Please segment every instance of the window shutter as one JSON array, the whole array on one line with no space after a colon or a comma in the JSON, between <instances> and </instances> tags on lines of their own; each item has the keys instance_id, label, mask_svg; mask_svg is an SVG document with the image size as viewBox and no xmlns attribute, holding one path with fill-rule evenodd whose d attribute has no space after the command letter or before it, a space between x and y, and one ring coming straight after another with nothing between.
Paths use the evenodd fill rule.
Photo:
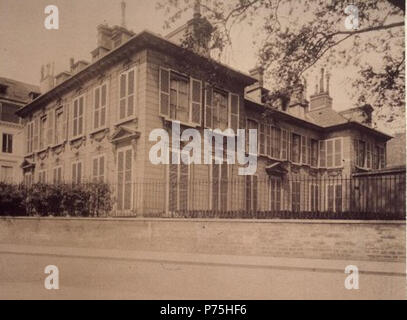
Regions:
<instances>
[{"instance_id":1,"label":"window shutter","mask_svg":"<svg viewBox=\"0 0 407 320\"><path fill-rule=\"evenodd\" d=\"M100 89L99 87L95 89L94 94L94 129L99 128L100 106Z\"/></svg>"},{"instance_id":2,"label":"window shutter","mask_svg":"<svg viewBox=\"0 0 407 320\"><path fill-rule=\"evenodd\" d=\"M34 144L33 151L37 151L39 148L39 128L40 122L39 124L40 119L38 116L34 121L33 139Z\"/></svg>"},{"instance_id":3,"label":"window shutter","mask_svg":"<svg viewBox=\"0 0 407 320\"><path fill-rule=\"evenodd\" d=\"M202 112L202 85L201 81L197 80L191 78L190 82L190 86L191 94L190 92L191 100L191 122L195 124L201 125L202 122L201 118Z\"/></svg>"},{"instance_id":4,"label":"window shutter","mask_svg":"<svg viewBox=\"0 0 407 320\"><path fill-rule=\"evenodd\" d=\"M105 126L106 124L106 117L107 99L107 84L105 84L102 86L101 93L101 101L100 120L100 126Z\"/></svg>"},{"instance_id":5,"label":"window shutter","mask_svg":"<svg viewBox=\"0 0 407 320\"><path fill-rule=\"evenodd\" d=\"M335 154L334 158L335 166L338 167L342 165L342 140L339 138L334 141Z\"/></svg>"},{"instance_id":6,"label":"window shutter","mask_svg":"<svg viewBox=\"0 0 407 320\"><path fill-rule=\"evenodd\" d=\"M160 68L159 79L159 89L160 93L159 97L160 111L160 115L165 117L169 117L170 115L169 110L171 109L169 108L170 102L170 71L166 69Z\"/></svg>"},{"instance_id":7,"label":"window shutter","mask_svg":"<svg viewBox=\"0 0 407 320\"><path fill-rule=\"evenodd\" d=\"M325 166L326 168L326 154L325 145L325 141L319 141L319 146L320 146L319 150L320 154L319 159L320 157L320 167L324 168Z\"/></svg>"},{"instance_id":8,"label":"window shutter","mask_svg":"<svg viewBox=\"0 0 407 320\"><path fill-rule=\"evenodd\" d=\"M79 100L79 105L78 122L78 134L82 135L84 132L84 97L81 97Z\"/></svg>"},{"instance_id":9,"label":"window shutter","mask_svg":"<svg viewBox=\"0 0 407 320\"><path fill-rule=\"evenodd\" d=\"M60 142L63 142L67 140L68 136L68 132L67 127L68 129L67 123L68 119L69 105L64 105L63 108L62 125L62 141Z\"/></svg>"},{"instance_id":10,"label":"window shutter","mask_svg":"<svg viewBox=\"0 0 407 320\"><path fill-rule=\"evenodd\" d=\"M77 182L77 170L76 172L77 167L76 169L77 164L75 163L73 164L72 165L72 182L75 183Z\"/></svg>"},{"instance_id":11,"label":"window shutter","mask_svg":"<svg viewBox=\"0 0 407 320\"><path fill-rule=\"evenodd\" d=\"M354 139L354 149L355 161L355 165L359 165L359 151L358 140L356 139Z\"/></svg>"},{"instance_id":12,"label":"window shutter","mask_svg":"<svg viewBox=\"0 0 407 320\"><path fill-rule=\"evenodd\" d=\"M237 132L239 124L239 95L238 95L231 93L229 94L230 108L230 119L229 128L233 129L235 134L237 134Z\"/></svg>"},{"instance_id":13,"label":"window shutter","mask_svg":"<svg viewBox=\"0 0 407 320\"><path fill-rule=\"evenodd\" d=\"M213 128L213 88L208 86L205 90L205 127L209 128Z\"/></svg>"},{"instance_id":14,"label":"window shutter","mask_svg":"<svg viewBox=\"0 0 407 320\"><path fill-rule=\"evenodd\" d=\"M104 156L99 158L99 178L102 183L104 180L104 160L105 160Z\"/></svg>"},{"instance_id":15,"label":"window shutter","mask_svg":"<svg viewBox=\"0 0 407 320\"><path fill-rule=\"evenodd\" d=\"M99 160L98 158L94 158L93 161L93 181L96 182L98 177L99 167L98 169Z\"/></svg>"},{"instance_id":16,"label":"window shutter","mask_svg":"<svg viewBox=\"0 0 407 320\"><path fill-rule=\"evenodd\" d=\"M54 120L55 110L53 109L49 111L47 116L48 118L48 122L47 139L47 145L52 145L54 141Z\"/></svg>"},{"instance_id":17,"label":"window shutter","mask_svg":"<svg viewBox=\"0 0 407 320\"><path fill-rule=\"evenodd\" d=\"M25 134L26 148L26 153L30 153L30 130L31 124L32 123L28 122L24 129Z\"/></svg>"},{"instance_id":18,"label":"window shutter","mask_svg":"<svg viewBox=\"0 0 407 320\"><path fill-rule=\"evenodd\" d=\"M126 117L134 116L135 112L134 113L135 105L135 87L136 83L135 78L136 74L136 70L135 68L129 72L127 78L128 83L127 98L127 110Z\"/></svg>"}]
</instances>

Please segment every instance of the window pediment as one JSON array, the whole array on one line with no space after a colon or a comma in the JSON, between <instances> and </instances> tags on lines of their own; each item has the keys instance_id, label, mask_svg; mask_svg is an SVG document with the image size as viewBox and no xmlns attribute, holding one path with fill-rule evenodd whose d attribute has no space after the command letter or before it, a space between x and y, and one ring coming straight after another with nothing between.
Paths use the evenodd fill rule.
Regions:
<instances>
[{"instance_id":1,"label":"window pediment","mask_svg":"<svg viewBox=\"0 0 407 320\"><path fill-rule=\"evenodd\" d=\"M140 135L141 134L137 131L133 129L126 127L125 127L122 126L117 128L110 138L111 143L116 144L120 142L121 142L134 139L139 137Z\"/></svg>"}]
</instances>

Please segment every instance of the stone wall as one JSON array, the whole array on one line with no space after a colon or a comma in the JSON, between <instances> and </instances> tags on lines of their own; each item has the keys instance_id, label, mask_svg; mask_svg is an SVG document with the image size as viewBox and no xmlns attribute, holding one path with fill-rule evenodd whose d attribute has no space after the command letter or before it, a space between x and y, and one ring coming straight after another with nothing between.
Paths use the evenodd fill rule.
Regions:
<instances>
[{"instance_id":1,"label":"stone wall","mask_svg":"<svg viewBox=\"0 0 407 320\"><path fill-rule=\"evenodd\" d=\"M234 255L323 259L405 262L406 227L405 222L375 221L268 220L221 220L143 219L113 219L61 218L0 218L0 244L34 245L149 251Z\"/></svg>"}]
</instances>

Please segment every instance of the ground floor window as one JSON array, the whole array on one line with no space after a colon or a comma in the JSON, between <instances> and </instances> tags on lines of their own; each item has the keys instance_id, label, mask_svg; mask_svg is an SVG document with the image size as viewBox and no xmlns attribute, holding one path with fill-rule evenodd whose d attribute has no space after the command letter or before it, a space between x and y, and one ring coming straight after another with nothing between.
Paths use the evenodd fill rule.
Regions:
<instances>
[{"instance_id":1,"label":"ground floor window","mask_svg":"<svg viewBox=\"0 0 407 320\"><path fill-rule=\"evenodd\" d=\"M280 211L281 209L282 182L280 177L270 177L269 180L270 201L270 210L273 211Z\"/></svg>"},{"instance_id":2,"label":"ground floor window","mask_svg":"<svg viewBox=\"0 0 407 320\"><path fill-rule=\"evenodd\" d=\"M189 165L183 163L182 159L180 157L180 151L176 150L172 150L170 153L170 161L172 158L171 164L169 164L169 173L168 196L168 207L169 211L186 210L188 209L189 185L189 176L190 174ZM173 158L178 156L178 163L174 163Z\"/></svg>"},{"instance_id":3,"label":"ground floor window","mask_svg":"<svg viewBox=\"0 0 407 320\"><path fill-rule=\"evenodd\" d=\"M132 152L132 148L130 147L128 148L124 148L117 152L117 184L118 182L117 191L117 208L119 211L124 210L130 210L132 206Z\"/></svg>"},{"instance_id":4,"label":"ground floor window","mask_svg":"<svg viewBox=\"0 0 407 320\"><path fill-rule=\"evenodd\" d=\"M1 182L11 183L13 180L13 167L9 166L1 166Z\"/></svg>"},{"instance_id":5,"label":"ground floor window","mask_svg":"<svg viewBox=\"0 0 407 320\"><path fill-rule=\"evenodd\" d=\"M221 164L213 164L212 167L212 210L219 210L226 211L228 208L228 176L229 178L228 169L228 164L225 162Z\"/></svg>"},{"instance_id":6,"label":"ground floor window","mask_svg":"<svg viewBox=\"0 0 407 320\"><path fill-rule=\"evenodd\" d=\"M62 174L62 166L58 166L53 169L53 183L56 184L61 183L63 179Z\"/></svg>"},{"instance_id":7,"label":"ground floor window","mask_svg":"<svg viewBox=\"0 0 407 320\"><path fill-rule=\"evenodd\" d=\"M333 212L341 212L342 210L342 185L340 184L333 184L327 186L327 207L328 211Z\"/></svg>"},{"instance_id":8,"label":"ground floor window","mask_svg":"<svg viewBox=\"0 0 407 320\"><path fill-rule=\"evenodd\" d=\"M80 184L82 182L83 166L81 161L77 161L77 162L72 163L72 183L76 184Z\"/></svg>"},{"instance_id":9,"label":"ground floor window","mask_svg":"<svg viewBox=\"0 0 407 320\"><path fill-rule=\"evenodd\" d=\"M300 210L301 199L300 186L301 186L299 181L293 181L292 184L292 211L297 212L301 211Z\"/></svg>"},{"instance_id":10,"label":"ground floor window","mask_svg":"<svg viewBox=\"0 0 407 320\"><path fill-rule=\"evenodd\" d=\"M258 177L254 175L250 175L246 176L245 196L246 204L246 210L249 211L257 211L258 195Z\"/></svg>"},{"instance_id":11,"label":"ground floor window","mask_svg":"<svg viewBox=\"0 0 407 320\"><path fill-rule=\"evenodd\" d=\"M40 171L39 170L38 182L41 183L45 183L47 182L47 178L46 171L44 170Z\"/></svg>"},{"instance_id":12,"label":"ground floor window","mask_svg":"<svg viewBox=\"0 0 407 320\"><path fill-rule=\"evenodd\" d=\"M33 182L33 176L32 172L26 172L24 175L24 184L27 186L31 186Z\"/></svg>"},{"instance_id":13,"label":"ground floor window","mask_svg":"<svg viewBox=\"0 0 407 320\"><path fill-rule=\"evenodd\" d=\"M310 210L313 212L319 211L319 185L315 184L311 184L310 187Z\"/></svg>"}]
</instances>

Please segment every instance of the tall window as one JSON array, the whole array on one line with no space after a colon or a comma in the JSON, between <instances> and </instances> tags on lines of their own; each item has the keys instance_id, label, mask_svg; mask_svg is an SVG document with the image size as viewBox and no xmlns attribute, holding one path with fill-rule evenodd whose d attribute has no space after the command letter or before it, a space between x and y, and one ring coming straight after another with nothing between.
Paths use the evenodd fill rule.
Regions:
<instances>
[{"instance_id":1,"label":"tall window","mask_svg":"<svg viewBox=\"0 0 407 320\"><path fill-rule=\"evenodd\" d=\"M189 79L185 77L179 76L172 73L171 75L170 90L170 119L178 120L182 122L187 123L189 119Z\"/></svg>"},{"instance_id":2,"label":"tall window","mask_svg":"<svg viewBox=\"0 0 407 320\"><path fill-rule=\"evenodd\" d=\"M160 115L173 120L177 120L181 122L201 125L202 105L202 82L166 69L160 68L160 77L159 81L160 87Z\"/></svg>"},{"instance_id":3,"label":"tall window","mask_svg":"<svg viewBox=\"0 0 407 320\"><path fill-rule=\"evenodd\" d=\"M131 117L135 115L135 86L136 68L133 68L120 74L119 89L119 120L123 120Z\"/></svg>"},{"instance_id":4,"label":"tall window","mask_svg":"<svg viewBox=\"0 0 407 320\"><path fill-rule=\"evenodd\" d=\"M311 166L314 167L318 167L318 141L313 139L311 139Z\"/></svg>"},{"instance_id":5,"label":"tall window","mask_svg":"<svg viewBox=\"0 0 407 320\"><path fill-rule=\"evenodd\" d=\"M268 139L267 138L268 148L267 146L269 156L276 159L280 159L281 155L281 140L282 138L281 129L273 126L269 126L269 131L270 133Z\"/></svg>"},{"instance_id":6,"label":"tall window","mask_svg":"<svg viewBox=\"0 0 407 320\"><path fill-rule=\"evenodd\" d=\"M13 151L13 135L11 134L3 133L2 136L2 152L5 153L12 153Z\"/></svg>"},{"instance_id":7,"label":"tall window","mask_svg":"<svg viewBox=\"0 0 407 320\"><path fill-rule=\"evenodd\" d=\"M168 211L186 210L188 209L189 191L189 165L183 163L181 159L181 155L179 150L172 150L170 154L170 159L173 159L173 156L178 157L179 161L176 163L172 163L172 160L169 166L169 174L168 197Z\"/></svg>"},{"instance_id":8,"label":"tall window","mask_svg":"<svg viewBox=\"0 0 407 320\"><path fill-rule=\"evenodd\" d=\"M378 157L378 168L380 168L382 169L386 167L386 156L385 149L384 147L376 146L377 153Z\"/></svg>"},{"instance_id":9,"label":"tall window","mask_svg":"<svg viewBox=\"0 0 407 320\"><path fill-rule=\"evenodd\" d=\"M82 181L83 170L82 166L82 162L78 161L80 162L74 162L72 165L72 183L76 184L80 184Z\"/></svg>"},{"instance_id":10,"label":"tall window","mask_svg":"<svg viewBox=\"0 0 407 320\"><path fill-rule=\"evenodd\" d=\"M132 207L133 188L132 181L132 157L133 151L131 147L129 148L123 148L117 152L117 179L118 183L117 196L117 209L120 211L126 211L131 209Z\"/></svg>"},{"instance_id":11,"label":"tall window","mask_svg":"<svg viewBox=\"0 0 407 320\"><path fill-rule=\"evenodd\" d=\"M213 93L213 110L214 114L213 123L213 128L216 129L224 130L228 128L228 94L225 92L218 90L214 90Z\"/></svg>"},{"instance_id":12,"label":"tall window","mask_svg":"<svg viewBox=\"0 0 407 320\"><path fill-rule=\"evenodd\" d=\"M364 141L360 140L355 140L354 142L354 146L356 158L356 165L359 167L365 167L366 151L366 144Z\"/></svg>"},{"instance_id":13,"label":"tall window","mask_svg":"<svg viewBox=\"0 0 407 320\"><path fill-rule=\"evenodd\" d=\"M102 84L102 85L94 89L94 118L93 123L94 129L104 128L106 125L106 117L107 97L107 84Z\"/></svg>"},{"instance_id":14,"label":"tall window","mask_svg":"<svg viewBox=\"0 0 407 320\"><path fill-rule=\"evenodd\" d=\"M32 172L26 172L24 175L24 184L27 186L31 186L33 182L33 176Z\"/></svg>"},{"instance_id":15,"label":"tall window","mask_svg":"<svg viewBox=\"0 0 407 320\"><path fill-rule=\"evenodd\" d=\"M293 181L292 184L292 210L295 212L299 212L300 210L301 196L300 187L301 189L300 181Z\"/></svg>"},{"instance_id":16,"label":"tall window","mask_svg":"<svg viewBox=\"0 0 407 320\"><path fill-rule=\"evenodd\" d=\"M104 182L105 178L105 158L103 154L102 156L98 156L94 158L93 157L92 168L92 181L95 182Z\"/></svg>"},{"instance_id":17,"label":"tall window","mask_svg":"<svg viewBox=\"0 0 407 320\"><path fill-rule=\"evenodd\" d=\"M61 107L55 110L55 144L57 145L63 142L64 140L64 127L65 129L64 120L64 114L63 107Z\"/></svg>"},{"instance_id":18,"label":"tall window","mask_svg":"<svg viewBox=\"0 0 407 320\"><path fill-rule=\"evenodd\" d=\"M293 133L292 136L291 158L291 159L293 163L300 163L301 149L301 136Z\"/></svg>"},{"instance_id":19,"label":"tall window","mask_svg":"<svg viewBox=\"0 0 407 320\"><path fill-rule=\"evenodd\" d=\"M82 96L74 100L73 109L73 127L72 131L74 139L76 137L82 136L84 133L84 96Z\"/></svg>"},{"instance_id":20,"label":"tall window","mask_svg":"<svg viewBox=\"0 0 407 320\"><path fill-rule=\"evenodd\" d=\"M250 175L246 176L246 186L245 190L246 210L249 211L257 211L258 193L258 180L256 175Z\"/></svg>"},{"instance_id":21,"label":"tall window","mask_svg":"<svg viewBox=\"0 0 407 320\"><path fill-rule=\"evenodd\" d=\"M62 166L58 166L53 169L53 183L56 184L61 183L63 181L62 170Z\"/></svg>"},{"instance_id":22,"label":"tall window","mask_svg":"<svg viewBox=\"0 0 407 320\"><path fill-rule=\"evenodd\" d=\"M281 144L281 159L284 160L288 160L288 144L289 138L288 131L283 129L282 128L281 135L282 133Z\"/></svg>"},{"instance_id":23,"label":"tall window","mask_svg":"<svg viewBox=\"0 0 407 320\"><path fill-rule=\"evenodd\" d=\"M310 210L313 212L319 211L319 185L315 184L311 184L310 187Z\"/></svg>"},{"instance_id":24,"label":"tall window","mask_svg":"<svg viewBox=\"0 0 407 320\"><path fill-rule=\"evenodd\" d=\"M281 209L281 190L282 186L281 182L281 178L277 177L271 177L269 178L270 192L270 210L273 211L280 211Z\"/></svg>"},{"instance_id":25,"label":"tall window","mask_svg":"<svg viewBox=\"0 0 407 320\"><path fill-rule=\"evenodd\" d=\"M334 138L336 139L331 139L323 141L320 141L320 166L328 168L336 168L342 166L342 138Z\"/></svg>"},{"instance_id":26,"label":"tall window","mask_svg":"<svg viewBox=\"0 0 407 320\"><path fill-rule=\"evenodd\" d=\"M329 184L331 185L327 185L327 205L328 211L335 212L341 212L342 210L342 185L340 184Z\"/></svg>"},{"instance_id":27,"label":"tall window","mask_svg":"<svg viewBox=\"0 0 407 320\"><path fill-rule=\"evenodd\" d=\"M45 148L46 144L46 140L47 124L47 116L45 116L40 119L40 125L39 142L39 149L42 150Z\"/></svg>"},{"instance_id":28,"label":"tall window","mask_svg":"<svg viewBox=\"0 0 407 320\"><path fill-rule=\"evenodd\" d=\"M39 170L38 182L41 183L46 183L47 181L46 171L44 170L40 171Z\"/></svg>"},{"instance_id":29,"label":"tall window","mask_svg":"<svg viewBox=\"0 0 407 320\"><path fill-rule=\"evenodd\" d=\"M34 134L34 122L32 121L27 124L27 143L26 148L27 154L29 154L33 152Z\"/></svg>"},{"instance_id":30,"label":"tall window","mask_svg":"<svg viewBox=\"0 0 407 320\"><path fill-rule=\"evenodd\" d=\"M226 211L228 207L228 166L226 162L220 164L212 164L212 209L217 210Z\"/></svg>"}]
</instances>

